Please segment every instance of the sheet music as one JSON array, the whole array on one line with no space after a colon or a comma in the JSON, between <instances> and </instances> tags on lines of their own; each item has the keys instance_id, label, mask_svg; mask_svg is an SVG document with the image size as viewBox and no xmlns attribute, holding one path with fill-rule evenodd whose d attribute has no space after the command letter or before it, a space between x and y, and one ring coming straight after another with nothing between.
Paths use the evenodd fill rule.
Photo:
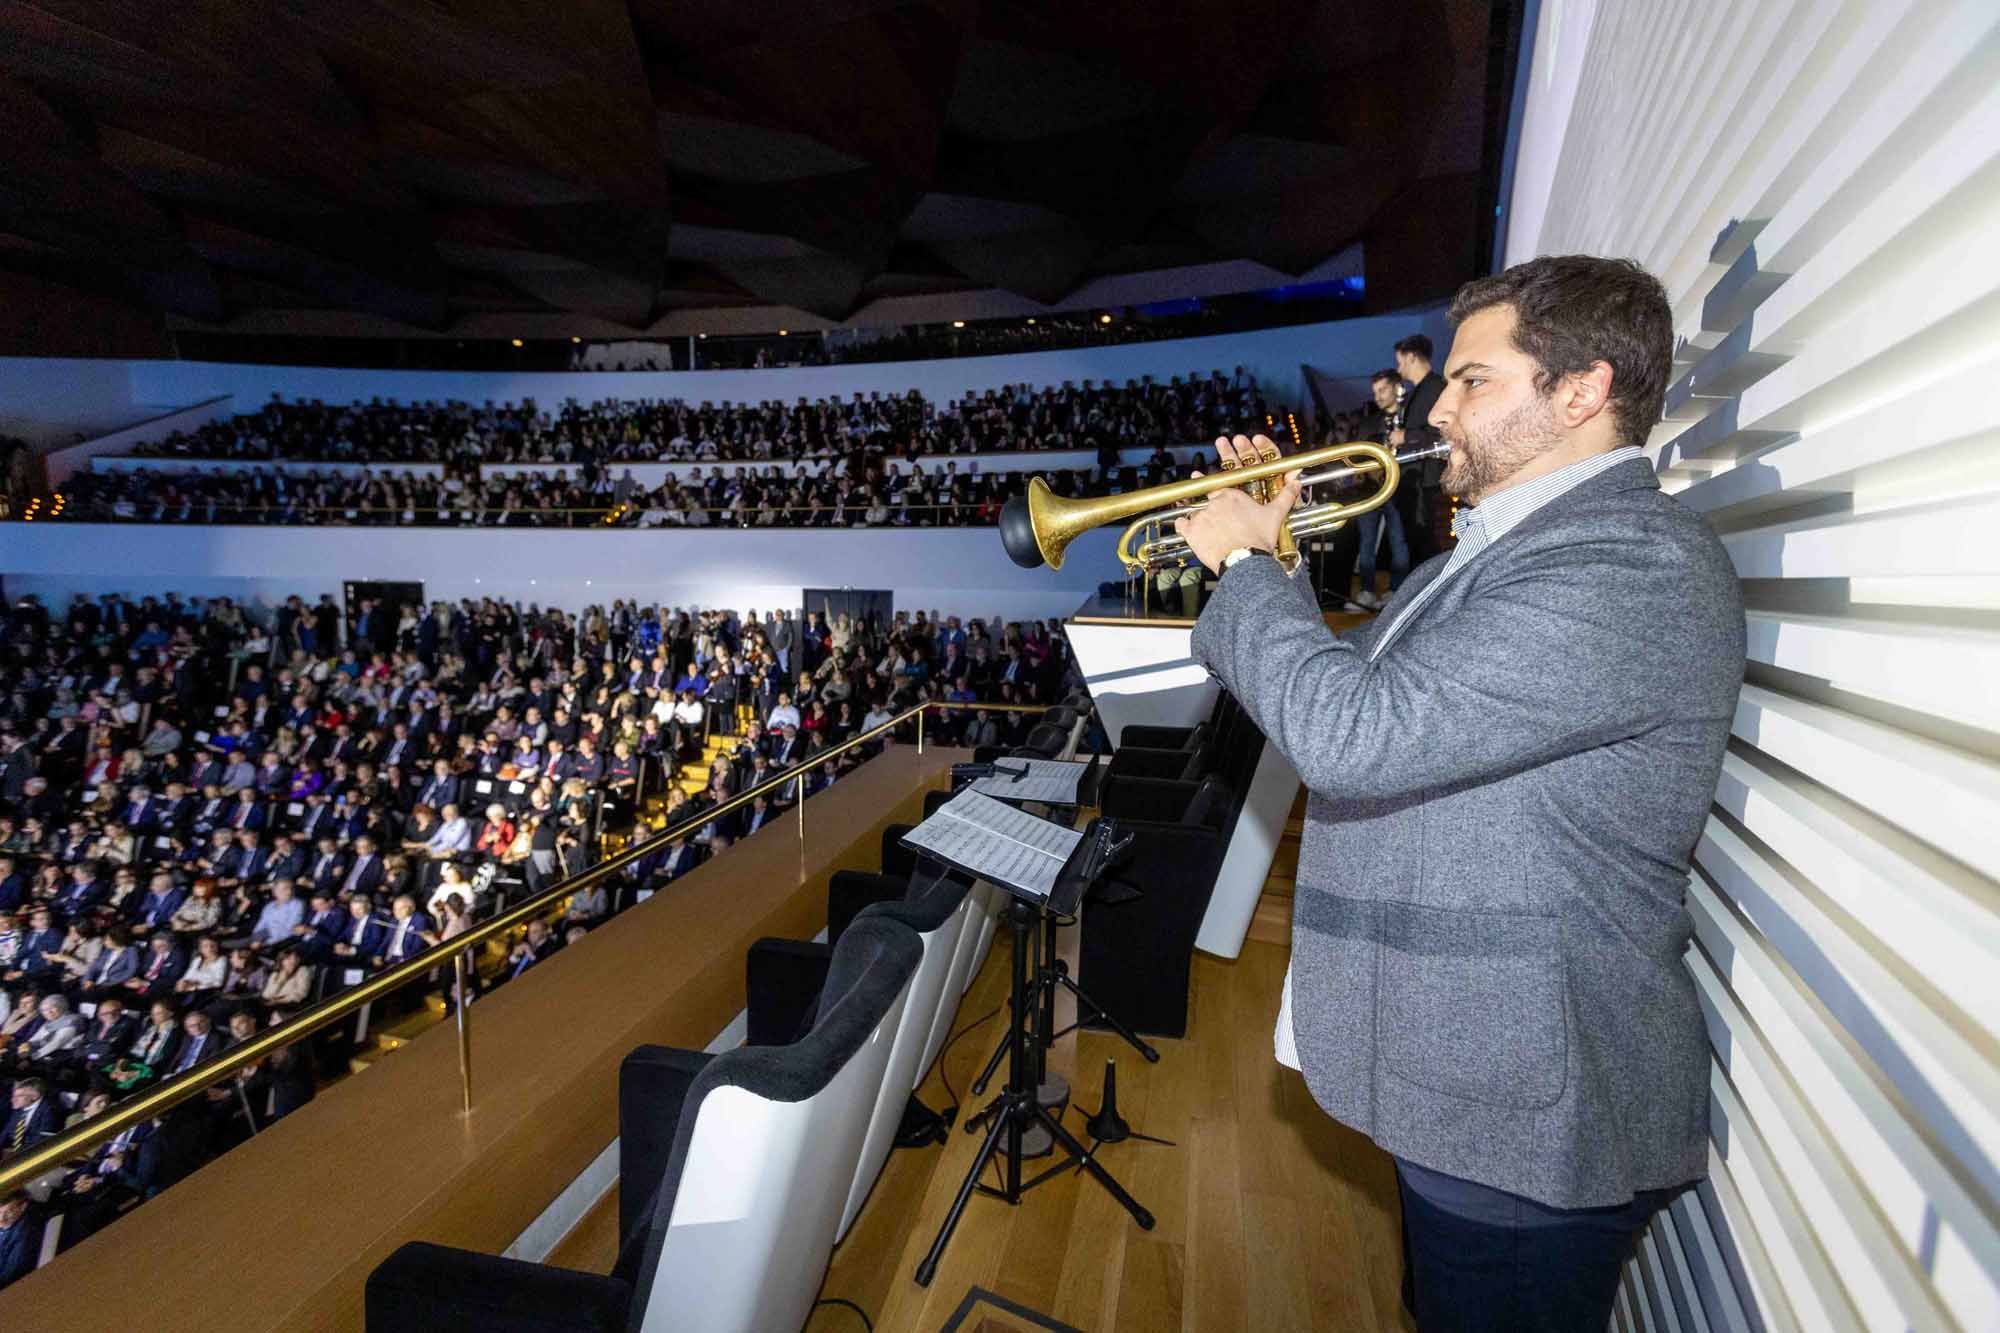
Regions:
<instances>
[{"instance_id":1,"label":"sheet music","mask_svg":"<svg viewBox=\"0 0 2000 1333\"><path fill-rule=\"evenodd\" d=\"M1091 767L1091 762L1013 758L994 761L1003 766L1017 769L1026 766L1026 775L1016 780L999 774L977 780L971 784L971 790L1005 800L1030 801L1048 804L1077 804L1079 786L1084 773Z\"/></svg>"},{"instance_id":2,"label":"sheet music","mask_svg":"<svg viewBox=\"0 0 2000 1333\"><path fill-rule=\"evenodd\" d=\"M1014 889L1045 897L1052 891L1062 869L1082 837L1079 832L1029 814L968 787L904 837L906 843Z\"/></svg>"}]
</instances>

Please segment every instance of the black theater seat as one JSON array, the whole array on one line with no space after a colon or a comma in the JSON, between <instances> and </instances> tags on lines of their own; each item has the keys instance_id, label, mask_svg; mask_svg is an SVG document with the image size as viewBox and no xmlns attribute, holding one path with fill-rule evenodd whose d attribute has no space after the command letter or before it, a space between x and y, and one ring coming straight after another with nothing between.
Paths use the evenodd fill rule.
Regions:
<instances>
[{"instance_id":1,"label":"black theater seat","mask_svg":"<svg viewBox=\"0 0 2000 1333\"><path fill-rule=\"evenodd\" d=\"M803 1038L786 1046L746 1046L715 1056L663 1047L640 1047L620 1067L620 1254L611 1276L599 1276L418 1242L402 1246L371 1274L366 1285L366 1327L372 1333L526 1333L530 1330L614 1330L669 1327L723 1333L802 1328L811 1312L851 1192L898 1028L924 949L914 930L882 916L855 922L831 956L817 1019Z\"/></svg>"}]
</instances>

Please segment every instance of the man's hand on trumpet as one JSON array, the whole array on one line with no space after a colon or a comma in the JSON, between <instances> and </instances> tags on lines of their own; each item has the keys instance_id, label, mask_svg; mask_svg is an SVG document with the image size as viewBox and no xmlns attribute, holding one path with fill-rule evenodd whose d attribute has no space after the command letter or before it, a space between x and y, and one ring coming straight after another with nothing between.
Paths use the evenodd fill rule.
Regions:
<instances>
[{"instance_id":1,"label":"man's hand on trumpet","mask_svg":"<svg viewBox=\"0 0 2000 1333\"><path fill-rule=\"evenodd\" d=\"M1244 547L1275 551L1283 525L1300 497L1299 473L1288 473L1279 492L1268 502L1257 502L1240 487L1222 489L1211 494L1200 512L1176 521L1176 531L1184 537L1196 558L1212 572L1219 572L1222 560L1231 552ZM1216 444L1219 460L1226 466L1232 462L1248 466L1280 457L1280 449L1262 434L1253 437L1218 437Z\"/></svg>"}]
</instances>

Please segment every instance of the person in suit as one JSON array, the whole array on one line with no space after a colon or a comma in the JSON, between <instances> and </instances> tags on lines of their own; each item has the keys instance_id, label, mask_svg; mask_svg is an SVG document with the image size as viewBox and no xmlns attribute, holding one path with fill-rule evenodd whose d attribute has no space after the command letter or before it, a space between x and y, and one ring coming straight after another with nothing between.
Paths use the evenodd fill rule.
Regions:
<instances>
[{"instance_id":1,"label":"person in suit","mask_svg":"<svg viewBox=\"0 0 2000 1333\"><path fill-rule=\"evenodd\" d=\"M38 1266L42 1242L43 1222L34 1214L29 1194L17 1189L0 1202L0 1290L32 1271Z\"/></svg>"},{"instance_id":2,"label":"person in suit","mask_svg":"<svg viewBox=\"0 0 2000 1333\"><path fill-rule=\"evenodd\" d=\"M391 919L385 925L379 954L370 959L371 964L378 968L406 962L428 947L423 937L431 925L429 918L416 910L416 900L411 894L398 894L391 906Z\"/></svg>"},{"instance_id":3,"label":"person in suit","mask_svg":"<svg viewBox=\"0 0 2000 1333\"><path fill-rule=\"evenodd\" d=\"M339 893L350 896L368 896L381 886L386 871L372 836L356 837L354 858L341 881Z\"/></svg>"},{"instance_id":4,"label":"person in suit","mask_svg":"<svg viewBox=\"0 0 2000 1333\"><path fill-rule=\"evenodd\" d=\"M1709 1048L1693 982L1680 961L1691 927L1682 902L1691 853L1712 801L1746 660L1743 600L1728 552L1699 516L1663 494L1641 444L1659 418L1671 371L1672 315L1661 284L1630 262L1571 256L1538 259L1462 287L1451 308L1456 332L1432 424L1453 448L1443 487L1466 501L1452 555L1427 562L1373 622L1338 636L1325 626L1309 587L1269 555L1299 489L1290 483L1267 505L1226 489L1180 529L1221 584L1193 630L1192 649L1298 772L1310 792L1292 957L1275 1038L1279 1061L1300 1067L1318 1105L1395 1157L1402 1196L1409 1297L1420 1328L1603 1329L1621 1266L1653 1213L1706 1172ZM1268 441L1220 441L1222 461L1258 456Z\"/></svg>"},{"instance_id":5,"label":"person in suit","mask_svg":"<svg viewBox=\"0 0 2000 1333\"><path fill-rule=\"evenodd\" d=\"M434 762L432 776L420 787L416 802L440 811L449 805L454 805L459 801L460 781L453 775L450 761L439 759Z\"/></svg>"},{"instance_id":6,"label":"person in suit","mask_svg":"<svg viewBox=\"0 0 2000 1333\"><path fill-rule=\"evenodd\" d=\"M1444 378L1432 366L1433 345L1427 335L1415 334L1398 341L1394 347L1397 375L1410 387L1406 396L1401 428L1389 431L1385 443L1393 451L1422 448L1436 443L1442 438L1430 419L1446 386ZM1409 486L1399 487L1395 502L1403 511L1413 560L1419 563L1444 548L1447 519L1442 482L1443 462L1430 458L1413 468Z\"/></svg>"},{"instance_id":7,"label":"person in suit","mask_svg":"<svg viewBox=\"0 0 2000 1333\"><path fill-rule=\"evenodd\" d=\"M349 858L341 851L338 840L332 833L321 834L303 877L315 891L323 890L331 894L338 892L349 868Z\"/></svg>"},{"instance_id":8,"label":"person in suit","mask_svg":"<svg viewBox=\"0 0 2000 1333\"><path fill-rule=\"evenodd\" d=\"M78 993L89 999L108 998L115 995L138 971L141 961L139 948L132 943L128 928L121 924L114 924L106 930L104 946L86 966L78 981Z\"/></svg>"},{"instance_id":9,"label":"person in suit","mask_svg":"<svg viewBox=\"0 0 2000 1333\"><path fill-rule=\"evenodd\" d=\"M0 1160L11 1160L60 1131L61 1114L55 1101L50 1097L47 1083L37 1076L16 1080L10 1095L10 1111L0 1130Z\"/></svg>"},{"instance_id":10,"label":"person in suit","mask_svg":"<svg viewBox=\"0 0 2000 1333\"><path fill-rule=\"evenodd\" d=\"M297 880L303 875L307 862L303 846L287 834L279 834L273 839L268 859L263 866L261 874L266 883L279 880Z\"/></svg>"},{"instance_id":11,"label":"person in suit","mask_svg":"<svg viewBox=\"0 0 2000 1333\"><path fill-rule=\"evenodd\" d=\"M383 953L387 936L386 923L374 912L372 898L366 893L356 893L348 900L349 919L331 948L332 954L337 963L346 967L365 967Z\"/></svg>"},{"instance_id":12,"label":"person in suit","mask_svg":"<svg viewBox=\"0 0 2000 1333\"><path fill-rule=\"evenodd\" d=\"M684 838L678 837L670 841L656 871L653 887L658 887L671 882L692 870L701 863L701 849Z\"/></svg>"},{"instance_id":13,"label":"person in suit","mask_svg":"<svg viewBox=\"0 0 2000 1333\"><path fill-rule=\"evenodd\" d=\"M82 1064L87 1073L107 1066L128 1050L139 1033L139 1022L135 1015L127 1011L125 999L116 993L106 995L98 1001L96 1011L90 1018L81 1049Z\"/></svg>"},{"instance_id":14,"label":"person in suit","mask_svg":"<svg viewBox=\"0 0 2000 1333\"><path fill-rule=\"evenodd\" d=\"M159 930L150 935L148 956L137 974L124 983L124 988L135 997L151 1000L169 997L174 993L174 985L187 968L187 957L170 932Z\"/></svg>"},{"instance_id":15,"label":"person in suit","mask_svg":"<svg viewBox=\"0 0 2000 1333\"><path fill-rule=\"evenodd\" d=\"M760 794L752 799L751 805L740 816L738 837L748 837L778 816L765 795Z\"/></svg>"},{"instance_id":16,"label":"person in suit","mask_svg":"<svg viewBox=\"0 0 2000 1333\"><path fill-rule=\"evenodd\" d=\"M138 1164L157 1122L144 1120L97 1147L81 1162L74 1164L49 1200L49 1208L64 1214L63 1246L64 1250L114 1220L124 1202L145 1195ZM94 1118L110 1108L110 1093L98 1091L85 1099L85 1118Z\"/></svg>"},{"instance_id":17,"label":"person in suit","mask_svg":"<svg viewBox=\"0 0 2000 1333\"><path fill-rule=\"evenodd\" d=\"M342 927L348 918L338 905L334 888L326 884L313 888L310 897L310 908L305 919L293 932L293 947L307 962L319 963L331 956L333 944L342 932Z\"/></svg>"},{"instance_id":18,"label":"person in suit","mask_svg":"<svg viewBox=\"0 0 2000 1333\"><path fill-rule=\"evenodd\" d=\"M60 970L60 965L50 960L50 955L61 952L65 932L55 925L53 914L48 906L36 906L29 915L29 928L17 949L13 968L0 974L0 981L17 982L26 979L52 979Z\"/></svg>"},{"instance_id":19,"label":"person in suit","mask_svg":"<svg viewBox=\"0 0 2000 1333\"><path fill-rule=\"evenodd\" d=\"M215 1030L210 1015L199 1007L188 1010L182 1021L183 1038L162 1075L167 1078L180 1074L219 1054L227 1048L228 1038L222 1033Z\"/></svg>"},{"instance_id":20,"label":"person in suit","mask_svg":"<svg viewBox=\"0 0 2000 1333\"><path fill-rule=\"evenodd\" d=\"M55 901L55 907L62 917L72 920L90 911L109 897L109 884L100 878L96 863L84 859L71 867L70 882Z\"/></svg>"},{"instance_id":21,"label":"person in suit","mask_svg":"<svg viewBox=\"0 0 2000 1333\"><path fill-rule=\"evenodd\" d=\"M139 902L134 922L138 929L146 933L167 928L175 914L186 899L186 891L177 885L171 873L159 870L150 879L147 893Z\"/></svg>"},{"instance_id":22,"label":"person in suit","mask_svg":"<svg viewBox=\"0 0 2000 1333\"><path fill-rule=\"evenodd\" d=\"M269 863L270 853L262 844L261 836L255 829L244 828L235 835L235 847L214 868L219 885L225 889L255 884L264 877Z\"/></svg>"},{"instance_id":23,"label":"person in suit","mask_svg":"<svg viewBox=\"0 0 2000 1333\"><path fill-rule=\"evenodd\" d=\"M238 791L234 805L229 808L226 825L235 831L261 831L266 821L266 815L257 792L252 787L244 787Z\"/></svg>"},{"instance_id":24,"label":"person in suit","mask_svg":"<svg viewBox=\"0 0 2000 1333\"><path fill-rule=\"evenodd\" d=\"M548 957L561 946L546 922L538 918L529 922L522 940L514 945L510 953L506 969L498 980L503 983L517 978L529 968Z\"/></svg>"}]
</instances>

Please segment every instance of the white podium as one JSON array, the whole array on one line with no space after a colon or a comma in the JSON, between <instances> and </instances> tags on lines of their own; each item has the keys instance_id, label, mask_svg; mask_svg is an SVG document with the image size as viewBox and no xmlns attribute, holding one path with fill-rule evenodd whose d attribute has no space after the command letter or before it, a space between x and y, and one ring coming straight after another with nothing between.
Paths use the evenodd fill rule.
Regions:
<instances>
[{"instance_id":1,"label":"white podium","mask_svg":"<svg viewBox=\"0 0 2000 1333\"><path fill-rule=\"evenodd\" d=\"M1066 620L1066 634L1114 750L1128 724L1193 727L1211 716L1220 685L1190 653L1192 620L1142 610L1113 599L1092 599ZM1239 955L1300 783L1291 764L1267 743L1255 771L1222 862L1214 892L1197 936L1196 948L1228 959Z\"/></svg>"}]
</instances>

